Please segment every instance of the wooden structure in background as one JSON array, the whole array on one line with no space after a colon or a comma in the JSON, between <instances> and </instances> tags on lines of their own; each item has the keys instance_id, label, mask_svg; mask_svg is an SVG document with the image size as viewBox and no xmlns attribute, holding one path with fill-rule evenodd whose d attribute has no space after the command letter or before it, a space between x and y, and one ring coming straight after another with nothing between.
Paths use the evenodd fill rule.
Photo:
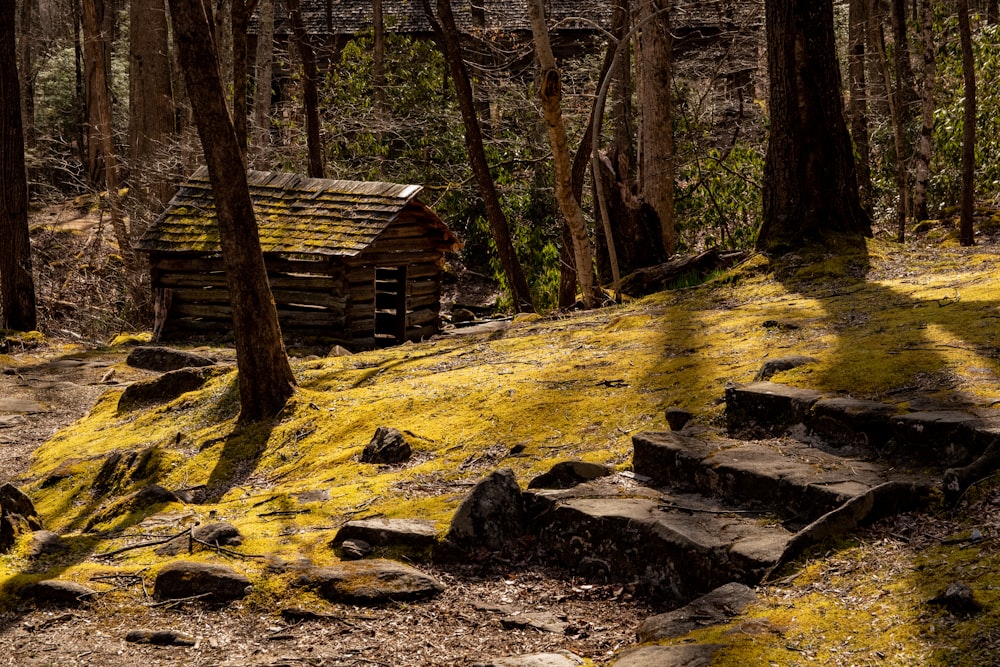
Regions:
<instances>
[{"instance_id":1,"label":"wooden structure in background","mask_svg":"<svg viewBox=\"0 0 1000 667\"><path fill-rule=\"evenodd\" d=\"M248 177L263 253L285 340L340 343L355 350L425 338L438 331L444 253L461 246L438 216L417 199L421 186L308 178L290 174L250 171ZM206 168L201 168L190 178L139 242L138 248L148 254L157 312L154 335L173 338L195 335L223 335L231 331L229 298L219 244L214 204Z\"/></svg>"}]
</instances>

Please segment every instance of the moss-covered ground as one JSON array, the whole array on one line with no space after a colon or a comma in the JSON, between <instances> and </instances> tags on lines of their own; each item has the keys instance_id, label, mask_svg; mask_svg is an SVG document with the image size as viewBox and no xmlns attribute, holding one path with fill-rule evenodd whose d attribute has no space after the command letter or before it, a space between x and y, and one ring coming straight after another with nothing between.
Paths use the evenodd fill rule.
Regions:
<instances>
[{"instance_id":1,"label":"moss-covered ground","mask_svg":"<svg viewBox=\"0 0 1000 667\"><path fill-rule=\"evenodd\" d=\"M85 583L94 573L148 571L167 561L146 547L103 559L101 554L182 530L198 521L228 520L246 534L239 566L251 576L277 561L335 561L329 542L338 526L353 518L377 516L435 518L442 530L471 484L498 467L512 467L522 484L560 460L583 459L629 469L632 433L665 428L664 409L683 406L707 425L720 425L725 384L750 381L766 358L811 355L817 363L778 375L775 381L880 400L982 411L1000 401L998 329L1000 325L1000 258L993 249L928 248L870 241L864 250L805 253L774 263L759 255L699 286L661 293L607 309L559 316L517 318L508 329L341 357L292 359L299 389L282 414L269 423L237 428L238 399L232 372L165 405L128 412L118 411L119 390L108 391L88 415L39 448L20 486L31 495L48 528L63 534L72 547L68 555L29 562L22 548L0 559L0 584L6 592L32 578L59 576ZM837 665L998 664L971 660L980 646L996 645L997 559L993 542L955 547L882 528L863 539L811 557L794 575L763 589L761 601L736 623L681 640L723 641L729 648L718 656L718 664ZM380 425L404 431L415 451L411 462L390 467L359 463L360 452ZM925 605L948 581L962 578L988 607L985 615L966 620ZM200 489L203 504L167 504L144 510L121 510L120 499L152 482L171 489ZM93 482L107 456L115 451L145 453L139 472L98 489ZM261 604L292 595L277 577L254 593ZM942 531L965 529L948 516L937 524Z\"/></svg>"}]
</instances>

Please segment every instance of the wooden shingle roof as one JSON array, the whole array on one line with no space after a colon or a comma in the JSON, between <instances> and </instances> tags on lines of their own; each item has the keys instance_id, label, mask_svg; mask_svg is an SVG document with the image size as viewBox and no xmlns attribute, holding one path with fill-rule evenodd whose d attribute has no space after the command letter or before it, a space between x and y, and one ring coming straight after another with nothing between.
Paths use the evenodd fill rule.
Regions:
<instances>
[{"instance_id":1,"label":"wooden shingle roof","mask_svg":"<svg viewBox=\"0 0 1000 667\"><path fill-rule=\"evenodd\" d=\"M309 178L292 174L249 170L247 177L258 226L262 251L267 253L298 254L351 257L363 252L402 213L408 210L417 215L442 238L442 250L454 250L460 245L435 212L415 198L422 186ZM137 249L148 252L220 252L216 212L207 170L202 166L180 189L165 210L139 241Z\"/></svg>"}]
</instances>

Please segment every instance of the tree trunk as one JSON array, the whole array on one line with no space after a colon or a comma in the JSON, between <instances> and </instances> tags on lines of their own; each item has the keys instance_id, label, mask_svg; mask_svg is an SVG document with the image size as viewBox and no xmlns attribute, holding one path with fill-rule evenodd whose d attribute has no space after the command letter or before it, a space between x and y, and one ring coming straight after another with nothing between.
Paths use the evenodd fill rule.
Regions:
<instances>
[{"instance_id":1,"label":"tree trunk","mask_svg":"<svg viewBox=\"0 0 1000 667\"><path fill-rule=\"evenodd\" d=\"M925 220L929 218L927 195L930 172L930 165L934 124L934 105L936 69L935 60L936 45L934 41L933 24L934 4L933 0L922 0L922 40L923 64L922 111L919 141L916 154L915 176L913 194L914 218L918 220Z\"/></svg>"},{"instance_id":2,"label":"tree trunk","mask_svg":"<svg viewBox=\"0 0 1000 667\"><path fill-rule=\"evenodd\" d=\"M114 147L111 102L110 56L111 32L107 21L101 21L102 13L106 11L102 0L83 0L83 19L85 38L84 47L88 63L88 105L90 109L90 153L100 157L93 162L100 165L102 171L94 182L96 184L102 181L106 191L112 225L129 280L135 277L136 262L128 232L122 214L119 199L119 177L117 160Z\"/></svg>"},{"instance_id":3,"label":"tree trunk","mask_svg":"<svg viewBox=\"0 0 1000 667\"><path fill-rule=\"evenodd\" d=\"M325 174L320 129L320 121L318 103L317 70L315 57L302 21L299 4L299 0L286 0L293 32L303 67L303 78L307 133L308 165L308 176L315 178L325 178Z\"/></svg>"},{"instance_id":4,"label":"tree trunk","mask_svg":"<svg viewBox=\"0 0 1000 667\"><path fill-rule=\"evenodd\" d=\"M34 90L35 78L33 53L36 16L37 0L21 0L21 6L17 24L19 28L17 51L17 65L20 75L20 100L22 115L22 126L25 148L32 149L35 145L35 95Z\"/></svg>"},{"instance_id":5,"label":"tree trunk","mask_svg":"<svg viewBox=\"0 0 1000 667\"><path fill-rule=\"evenodd\" d=\"M757 248L773 252L785 252L813 242L822 242L830 233L860 237L871 235L870 218L861 206L851 143L843 115L840 74L835 52L832 0L765 0L771 123L763 185L763 222L757 241Z\"/></svg>"},{"instance_id":6,"label":"tree trunk","mask_svg":"<svg viewBox=\"0 0 1000 667\"><path fill-rule=\"evenodd\" d=\"M213 49L209 22L200 0L170 0L171 16L178 51L208 168L218 220L220 241L231 305L239 377L238 382L241 408L238 422L245 423L271 418L278 414L294 392L294 380L283 345L275 306L269 286L245 172L240 167L240 151L225 99L217 55Z\"/></svg>"},{"instance_id":7,"label":"tree trunk","mask_svg":"<svg viewBox=\"0 0 1000 667\"><path fill-rule=\"evenodd\" d=\"M672 106L671 92L672 88L672 41L667 12L661 8L662 0L640 0L638 7L637 19L642 25L639 35L639 52L636 57L641 60L639 88L639 102L641 118L640 133L640 185L641 199L658 217L664 253L669 256L674 253L676 246L676 233L674 227L674 196L675 162L673 152Z\"/></svg>"},{"instance_id":8,"label":"tree trunk","mask_svg":"<svg viewBox=\"0 0 1000 667\"><path fill-rule=\"evenodd\" d=\"M104 145L103 131L111 129L102 123L106 112L109 117L108 81L110 80L111 39L110 28L110 12L107 11L104 0L82 0L82 16L85 92L87 116L87 167L88 181L95 187L105 186Z\"/></svg>"},{"instance_id":9,"label":"tree trunk","mask_svg":"<svg viewBox=\"0 0 1000 667\"><path fill-rule=\"evenodd\" d=\"M591 308L597 305L594 286L593 255L585 218L579 203L572 193L572 164L570 158L567 138L561 112L561 75L558 69L550 46L548 32L541 0L529 0L528 5L535 48L541 70L541 82L539 90L544 120L546 124L552 149L555 180L555 196L572 234L576 269L585 308Z\"/></svg>"},{"instance_id":10,"label":"tree trunk","mask_svg":"<svg viewBox=\"0 0 1000 667\"><path fill-rule=\"evenodd\" d=\"M432 23L441 50L449 67L465 129L465 140L474 177L485 208L493 239L516 312L534 312L530 291L512 242L508 222L499 199L486 156L481 128L477 114L470 79L462 55L458 32L449 0L437 0L438 16L436 20L429 0L421 0L426 15Z\"/></svg>"},{"instance_id":11,"label":"tree trunk","mask_svg":"<svg viewBox=\"0 0 1000 667\"><path fill-rule=\"evenodd\" d=\"M129 159L134 177L137 172L146 173L150 161L159 155L171 139L174 129L174 104L171 87L167 21L164 0L134 0L130 3L129 108ZM173 188L162 167L148 170L156 175L152 183L144 179L131 178L133 188L138 180L148 187L146 196L155 198L158 202L149 208L157 209L172 196Z\"/></svg>"},{"instance_id":12,"label":"tree trunk","mask_svg":"<svg viewBox=\"0 0 1000 667\"><path fill-rule=\"evenodd\" d=\"M87 107L85 85L85 68L82 39L82 15L81 0L71 0L73 18L74 52L74 83L75 101L74 108L77 152L79 161L89 176L91 167L89 157L87 120Z\"/></svg>"},{"instance_id":13,"label":"tree trunk","mask_svg":"<svg viewBox=\"0 0 1000 667\"><path fill-rule=\"evenodd\" d=\"M850 0L849 7L848 32L849 97L848 110L851 132L857 154L857 166L860 198L863 208L870 213L872 210L873 196L867 101L865 33L867 24L866 0Z\"/></svg>"},{"instance_id":14,"label":"tree trunk","mask_svg":"<svg viewBox=\"0 0 1000 667\"><path fill-rule=\"evenodd\" d=\"M960 241L963 246L970 246L975 244L973 222L975 187L975 169L976 115L977 111L975 65L973 52L968 0L957 0L961 47L964 88L964 100L962 166L961 209L960 220Z\"/></svg>"},{"instance_id":15,"label":"tree trunk","mask_svg":"<svg viewBox=\"0 0 1000 667\"><path fill-rule=\"evenodd\" d=\"M884 119L889 117L888 97L889 93L884 84L882 59L876 56L880 51L883 19L882 2L878 0L863 0L866 5L866 14L867 20L866 33L867 55L866 61L867 77L866 82L869 119Z\"/></svg>"},{"instance_id":16,"label":"tree trunk","mask_svg":"<svg viewBox=\"0 0 1000 667\"><path fill-rule=\"evenodd\" d=\"M271 163L269 153L270 141L272 80L273 70L273 42L275 0L260 0L258 36L255 63L254 126L255 162L257 169L266 169Z\"/></svg>"},{"instance_id":17,"label":"tree trunk","mask_svg":"<svg viewBox=\"0 0 1000 667\"><path fill-rule=\"evenodd\" d=\"M24 155L24 143L15 39L15 10L13 1L0 2L0 238L4 238L4 249L0 254L0 328L26 331L33 330L37 327L34 288L31 263L28 220L28 197Z\"/></svg>"}]
</instances>

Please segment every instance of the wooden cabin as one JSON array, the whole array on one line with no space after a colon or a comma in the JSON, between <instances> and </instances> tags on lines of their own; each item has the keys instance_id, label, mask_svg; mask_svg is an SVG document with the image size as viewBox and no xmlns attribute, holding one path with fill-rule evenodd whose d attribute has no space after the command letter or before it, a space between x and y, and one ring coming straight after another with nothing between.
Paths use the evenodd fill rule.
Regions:
<instances>
[{"instance_id":1,"label":"wooden cabin","mask_svg":"<svg viewBox=\"0 0 1000 667\"><path fill-rule=\"evenodd\" d=\"M263 252L282 330L286 340L338 343L355 350L425 338L438 332L444 253L458 249L461 245L434 211L417 199L421 186L308 178L292 174L250 171L248 179ZM231 312L213 199L207 169L202 167L186 182L137 245L148 255L157 309L154 337L173 338L231 333Z\"/></svg>"}]
</instances>

